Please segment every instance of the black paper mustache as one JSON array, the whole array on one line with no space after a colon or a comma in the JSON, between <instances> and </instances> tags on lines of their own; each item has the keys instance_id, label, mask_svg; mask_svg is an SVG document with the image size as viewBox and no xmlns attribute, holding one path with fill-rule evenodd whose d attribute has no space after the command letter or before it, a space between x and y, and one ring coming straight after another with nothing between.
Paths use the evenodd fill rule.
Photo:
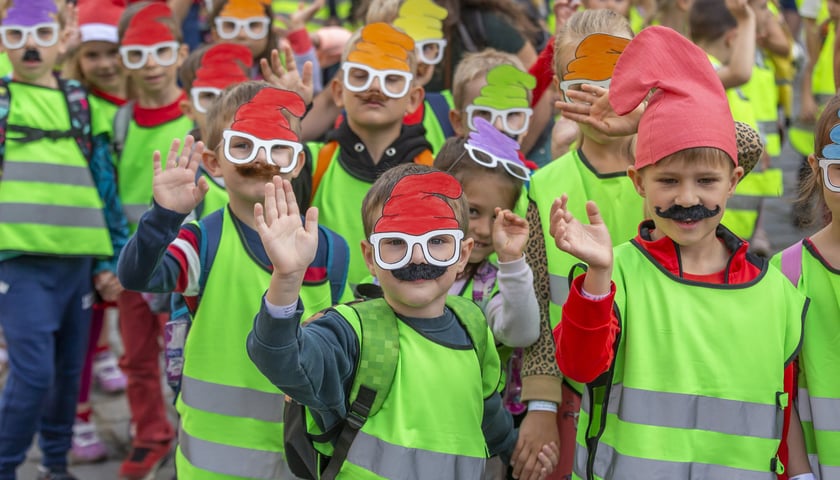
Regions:
<instances>
[{"instance_id":1,"label":"black paper mustache","mask_svg":"<svg viewBox=\"0 0 840 480\"><path fill-rule=\"evenodd\" d=\"M663 211L659 207L655 207L655 211L657 215L663 218L672 219L678 221L697 221L716 216L721 210L719 204L713 211L699 204L689 207L683 207L678 205L674 205Z\"/></svg>"},{"instance_id":2,"label":"black paper mustache","mask_svg":"<svg viewBox=\"0 0 840 480\"><path fill-rule=\"evenodd\" d=\"M41 59L40 52L36 49L26 49L24 54L23 57L23 61L41 61Z\"/></svg>"},{"instance_id":3,"label":"black paper mustache","mask_svg":"<svg viewBox=\"0 0 840 480\"><path fill-rule=\"evenodd\" d=\"M436 266L425 263L421 264L409 264L403 267L391 271L394 277L402 281L426 280L430 280L438 278L446 272L447 267Z\"/></svg>"}]
</instances>

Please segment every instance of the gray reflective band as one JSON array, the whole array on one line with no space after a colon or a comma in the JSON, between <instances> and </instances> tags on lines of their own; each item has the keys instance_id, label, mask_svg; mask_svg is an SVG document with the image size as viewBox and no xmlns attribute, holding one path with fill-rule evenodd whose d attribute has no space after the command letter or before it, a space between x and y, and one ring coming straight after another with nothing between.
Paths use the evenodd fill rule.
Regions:
<instances>
[{"instance_id":1,"label":"gray reflective band","mask_svg":"<svg viewBox=\"0 0 840 480\"><path fill-rule=\"evenodd\" d=\"M125 215L129 223L139 223L140 219L145 212L151 208L150 205L144 204L127 204L123 203L123 208Z\"/></svg>"},{"instance_id":2,"label":"gray reflective band","mask_svg":"<svg viewBox=\"0 0 840 480\"><path fill-rule=\"evenodd\" d=\"M249 418L271 422L282 422L285 396L279 391L275 393L269 393L250 389L207 382L184 375L182 381L181 396L184 403L189 407L212 413L236 417Z\"/></svg>"},{"instance_id":3,"label":"gray reflective band","mask_svg":"<svg viewBox=\"0 0 840 480\"><path fill-rule=\"evenodd\" d=\"M68 227L101 228L105 228L105 221L102 209L96 208L76 207L52 205L21 203L2 203L0 210L0 223L17 224L33 224Z\"/></svg>"},{"instance_id":4,"label":"gray reflective band","mask_svg":"<svg viewBox=\"0 0 840 480\"><path fill-rule=\"evenodd\" d=\"M573 469L573 473L579 477L583 478L587 478L586 472L586 468L588 457L588 449L580 444L576 442L575 449L575 457Z\"/></svg>"},{"instance_id":5,"label":"gray reflective band","mask_svg":"<svg viewBox=\"0 0 840 480\"><path fill-rule=\"evenodd\" d=\"M823 480L828 480L840 478L840 466L833 466L819 465L819 474L816 478Z\"/></svg>"},{"instance_id":6,"label":"gray reflective band","mask_svg":"<svg viewBox=\"0 0 840 480\"><path fill-rule=\"evenodd\" d=\"M759 121L758 124L759 130L762 135L778 134L778 123L775 121Z\"/></svg>"},{"instance_id":7,"label":"gray reflective band","mask_svg":"<svg viewBox=\"0 0 840 480\"><path fill-rule=\"evenodd\" d=\"M439 478L470 479L482 479L486 459L481 458L453 455L425 450L408 448L389 443L360 431L354 440L348 453L347 461L385 478L399 478L403 480L422 480Z\"/></svg>"},{"instance_id":8,"label":"gray reflective band","mask_svg":"<svg viewBox=\"0 0 840 480\"><path fill-rule=\"evenodd\" d=\"M17 181L50 183L76 186L93 187L94 185L90 171L87 166L80 167L31 162L23 162L7 160L3 172L4 181Z\"/></svg>"},{"instance_id":9,"label":"gray reflective band","mask_svg":"<svg viewBox=\"0 0 840 480\"><path fill-rule=\"evenodd\" d=\"M814 429L824 431L840 431L840 399L819 397L810 396L809 401Z\"/></svg>"},{"instance_id":10,"label":"gray reflective band","mask_svg":"<svg viewBox=\"0 0 840 480\"><path fill-rule=\"evenodd\" d=\"M569 281L567 277L557 275L549 274L550 288L550 301L555 304L562 306L566 300L569 294Z\"/></svg>"},{"instance_id":11,"label":"gray reflective band","mask_svg":"<svg viewBox=\"0 0 840 480\"><path fill-rule=\"evenodd\" d=\"M616 413L622 421L639 424L684 429L710 431L747 437L777 439L781 437L778 421L781 410L772 404L763 404L686 394L659 392L630 388L617 384L612 387L610 404L608 408L609 413ZM621 397L615 402L613 392Z\"/></svg>"},{"instance_id":12,"label":"gray reflective band","mask_svg":"<svg viewBox=\"0 0 840 480\"><path fill-rule=\"evenodd\" d=\"M271 479L288 478L288 469L282 453L236 447L203 440L190 436L181 428L178 435L179 447L183 455L193 467L219 474L258 479Z\"/></svg>"},{"instance_id":13,"label":"gray reflective band","mask_svg":"<svg viewBox=\"0 0 840 480\"><path fill-rule=\"evenodd\" d=\"M727 210L735 210L754 211L759 208L764 197L760 196L750 196L737 194L729 198L726 204Z\"/></svg>"}]
</instances>

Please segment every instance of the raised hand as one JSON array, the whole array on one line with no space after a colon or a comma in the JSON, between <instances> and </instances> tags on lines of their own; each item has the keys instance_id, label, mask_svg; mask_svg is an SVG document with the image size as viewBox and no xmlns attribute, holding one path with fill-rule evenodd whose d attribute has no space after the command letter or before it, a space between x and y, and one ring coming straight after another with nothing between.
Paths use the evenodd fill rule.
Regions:
<instances>
[{"instance_id":1,"label":"raised hand","mask_svg":"<svg viewBox=\"0 0 840 480\"><path fill-rule=\"evenodd\" d=\"M562 111L564 117L579 123L587 124L610 136L624 136L636 133L641 116L646 106L646 102L644 102L632 112L621 116L615 113L609 101L608 90L597 86L584 84L581 91L569 90L564 93L575 103L560 101L555 102L555 107Z\"/></svg>"},{"instance_id":2,"label":"raised hand","mask_svg":"<svg viewBox=\"0 0 840 480\"><path fill-rule=\"evenodd\" d=\"M281 277L299 277L302 282L303 274L315 257L318 244L318 211L315 207L307 209L305 225L302 221L294 193L290 182L276 175L271 182L265 185L265 205L258 203L254 205L254 213L257 229L266 252L274 267L274 274Z\"/></svg>"},{"instance_id":3,"label":"raised hand","mask_svg":"<svg viewBox=\"0 0 840 480\"><path fill-rule=\"evenodd\" d=\"M587 225L580 222L567 208L568 196L564 193L561 198L554 201L551 208L549 233L554 238L556 246L561 250L568 253L585 262L592 268L603 269L611 269L613 253L610 235L595 203L591 201L587 202L586 208L590 223Z\"/></svg>"},{"instance_id":4,"label":"raised hand","mask_svg":"<svg viewBox=\"0 0 840 480\"><path fill-rule=\"evenodd\" d=\"M517 260L522 257L526 245L528 240L529 230L527 221L507 209L503 210L496 206L492 235L494 248L498 256L499 261L504 262L509 262Z\"/></svg>"},{"instance_id":5,"label":"raised hand","mask_svg":"<svg viewBox=\"0 0 840 480\"><path fill-rule=\"evenodd\" d=\"M73 52L81 45L81 32L78 23L78 7L73 3L68 2L65 6L63 11L64 23L64 27L61 34L61 54L69 56Z\"/></svg>"},{"instance_id":6,"label":"raised hand","mask_svg":"<svg viewBox=\"0 0 840 480\"><path fill-rule=\"evenodd\" d=\"M276 49L272 49L270 61L264 58L260 59L260 67L264 80L273 86L298 93L307 105L311 103L314 95L313 76L313 65L309 60L304 64L302 75L297 69L292 50L290 46L286 45L283 48L284 62L280 61L279 53Z\"/></svg>"},{"instance_id":7,"label":"raised hand","mask_svg":"<svg viewBox=\"0 0 840 480\"><path fill-rule=\"evenodd\" d=\"M204 144L200 142L195 142L193 137L189 135L184 139L184 146L179 156L180 139L174 139L167 155L165 170L161 164L161 155L159 151L155 151L153 155L154 174L153 183L153 194L155 202L164 208L184 214L188 214L194 210L203 199L210 186L202 175L196 180L197 172L204 150Z\"/></svg>"}]
</instances>

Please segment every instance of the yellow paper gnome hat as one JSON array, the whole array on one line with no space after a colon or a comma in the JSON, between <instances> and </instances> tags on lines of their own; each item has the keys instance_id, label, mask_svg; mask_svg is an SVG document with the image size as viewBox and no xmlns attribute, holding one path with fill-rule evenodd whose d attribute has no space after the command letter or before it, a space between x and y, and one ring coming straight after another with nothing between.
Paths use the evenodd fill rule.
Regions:
<instances>
[{"instance_id":1,"label":"yellow paper gnome hat","mask_svg":"<svg viewBox=\"0 0 840 480\"><path fill-rule=\"evenodd\" d=\"M398 17L393 23L394 26L403 30L416 42L427 40L435 40L444 38L443 29L443 22L446 18L448 14L446 9L438 5L431 0L406 0L400 7Z\"/></svg>"}]
</instances>

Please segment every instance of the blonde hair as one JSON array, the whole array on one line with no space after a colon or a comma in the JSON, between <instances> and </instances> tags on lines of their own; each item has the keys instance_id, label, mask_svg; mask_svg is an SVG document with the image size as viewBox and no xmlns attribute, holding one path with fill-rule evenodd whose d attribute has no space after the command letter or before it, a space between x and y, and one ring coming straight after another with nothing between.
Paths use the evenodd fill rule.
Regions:
<instances>
[{"instance_id":1,"label":"blonde hair","mask_svg":"<svg viewBox=\"0 0 840 480\"><path fill-rule=\"evenodd\" d=\"M552 64L556 75L560 78L565 70L566 65L561 64L564 58L568 56L569 50L574 51L578 45L586 36L597 33L607 34L632 39L634 35L629 22L626 18L608 9L598 9L580 11L573 14L558 32L555 38L554 47L554 56Z\"/></svg>"},{"instance_id":2,"label":"blonde hair","mask_svg":"<svg viewBox=\"0 0 840 480\"><path fill-rule=\"evenodd\" d=\"M527 71L518 57L512 54L499 51L494 49L489 48L479 52L468 53L463 56L454 73L453 77L452 90L453 102L455 110L462 110L467 106L464 105L467 85L476 79L485 77L490 70L500 65L511 65L522 71Z\"/></svg>"},{"instance_id":3,"label":"blonde hair","mask_svg":"<svg viewBox=\"0 0 840 480\"><path fill-rule=\"evenodd\" d=\"M391 23L398 18L400 8L404 0L372 0L368 6L368 8L365 19L365 24L377 23L378 22Z\"/></svg>"}]
</instances>

